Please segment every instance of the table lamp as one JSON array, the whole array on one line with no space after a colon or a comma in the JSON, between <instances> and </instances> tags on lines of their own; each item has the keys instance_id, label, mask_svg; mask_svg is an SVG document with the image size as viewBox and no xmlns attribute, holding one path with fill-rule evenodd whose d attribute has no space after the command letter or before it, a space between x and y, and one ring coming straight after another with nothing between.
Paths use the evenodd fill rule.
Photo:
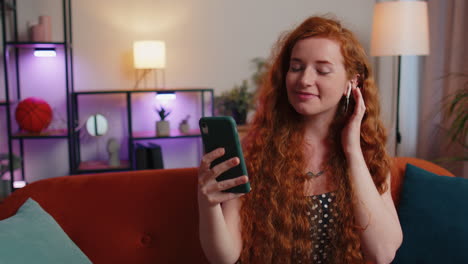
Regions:
<instances>
[{"instance_id":1,"label":"table lamp","mask_svg":"<svg viewBox=\"0 0 468 264\"><path fill-rule=\"evenodd\" d=\"M166 64L165 47L165 43L162 41L147 40L145 41L138 41L134 42L133 46L134 56L134 67L136 70L137 81L135 85L135 89L138 88L138 85L143 79L146 87L146 78L149 72L153 72L155 80L155 88L159 88L158 81L158 71L160 71L162 75L162 87L165 87L164 70ZM138 78L138 70L143 70L143 74Z\"/></svg>"}]
</instances>

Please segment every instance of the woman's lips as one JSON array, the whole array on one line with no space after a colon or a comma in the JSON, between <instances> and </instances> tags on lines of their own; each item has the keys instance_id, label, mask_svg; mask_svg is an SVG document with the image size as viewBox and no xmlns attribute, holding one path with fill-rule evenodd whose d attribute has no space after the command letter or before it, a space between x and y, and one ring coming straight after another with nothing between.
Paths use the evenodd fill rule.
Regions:
<instances>
[{"instance_id":1,"label":"woman's lips","mask_svg":"<svg viewBox=\"0 0 468 264\"><path fill-rule=\"evenodd\" d=\"M319 98L319 96L315 94L303 92L296 92L297 97L301 100L307 100L315 98Z\"/></svg>"}]
</instances>

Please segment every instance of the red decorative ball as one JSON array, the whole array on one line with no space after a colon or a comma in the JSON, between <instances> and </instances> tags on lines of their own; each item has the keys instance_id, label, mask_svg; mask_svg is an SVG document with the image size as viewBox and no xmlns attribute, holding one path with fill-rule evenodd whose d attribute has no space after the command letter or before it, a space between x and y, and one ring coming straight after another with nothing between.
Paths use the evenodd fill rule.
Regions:
<instances>
[{"instance_id":1,"label":"red decorative ball","mask_svg":"<svg viewBox=\"0 0 468 264\"><path fill-rule=\"evenodd\" d=\"M25 131L38 133L47 128L50 124L52 120L53 115L52 110L50 106L47 102L43 100L38 98L31 97L23 100L17 106L15 114L15 118L20 128Z\"/></svg>"}]
</instances>

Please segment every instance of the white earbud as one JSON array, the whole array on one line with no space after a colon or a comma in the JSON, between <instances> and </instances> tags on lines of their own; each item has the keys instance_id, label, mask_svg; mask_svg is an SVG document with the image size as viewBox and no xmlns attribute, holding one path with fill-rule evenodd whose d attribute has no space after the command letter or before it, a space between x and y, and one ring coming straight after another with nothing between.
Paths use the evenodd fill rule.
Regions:
<instances>
[{"instance_id":1,"label":"white earbud","mask_svg":"<svg viewBox=\"0 0 468 264\"><path fill-rule=\"evenodd\" d=\"M348 89L346 94L346 98L349 99L351 93L352 87L352 85L350 81L348 84Z\"/></svg>"},{"instance_id":2,"label":"white earbud","mask_svg":"<svg viewBox=\"0 0 468 264\"><path fill-rule=\"evenodd\" d=\"M349 105L349 99L351 92L352 88L352 84L350 81L348 84L348 89L346 93L346 102L345 111L346 113Z\"/></svg>"}]
</instances>

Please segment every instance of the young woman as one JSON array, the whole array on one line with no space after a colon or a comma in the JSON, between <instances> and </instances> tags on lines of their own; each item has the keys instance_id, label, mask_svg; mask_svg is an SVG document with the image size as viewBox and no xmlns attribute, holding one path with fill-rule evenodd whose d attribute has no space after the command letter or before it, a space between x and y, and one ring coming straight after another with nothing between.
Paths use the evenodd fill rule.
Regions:
<instances>
[{"instance_id":1,"label":"young woman","mask_svg":"<svg viewBox=\"0 0 468 264\"><path fill-rule=\"evenodd\" d=\"M243 263L363 263L370 261L377 263L390 263L402 241L402 233L390 190L389 158L385 150L386 134L379 118L379 106L377 90L365 52L351 31L343 27L338 21L322 17L310 17L279 41L271 59L271 66L258 95L258 107L243 147L249 175L218 183L215 178L240 162L236 157L210 169L211 162L224 154L223 148L204 155L199 168L199 204L200 238L205 254L212 263L234 263L239 260ZM246 195L227 193L221 191L247 182L251 183L252 191Z\"/></svg>"}]
</instances>

